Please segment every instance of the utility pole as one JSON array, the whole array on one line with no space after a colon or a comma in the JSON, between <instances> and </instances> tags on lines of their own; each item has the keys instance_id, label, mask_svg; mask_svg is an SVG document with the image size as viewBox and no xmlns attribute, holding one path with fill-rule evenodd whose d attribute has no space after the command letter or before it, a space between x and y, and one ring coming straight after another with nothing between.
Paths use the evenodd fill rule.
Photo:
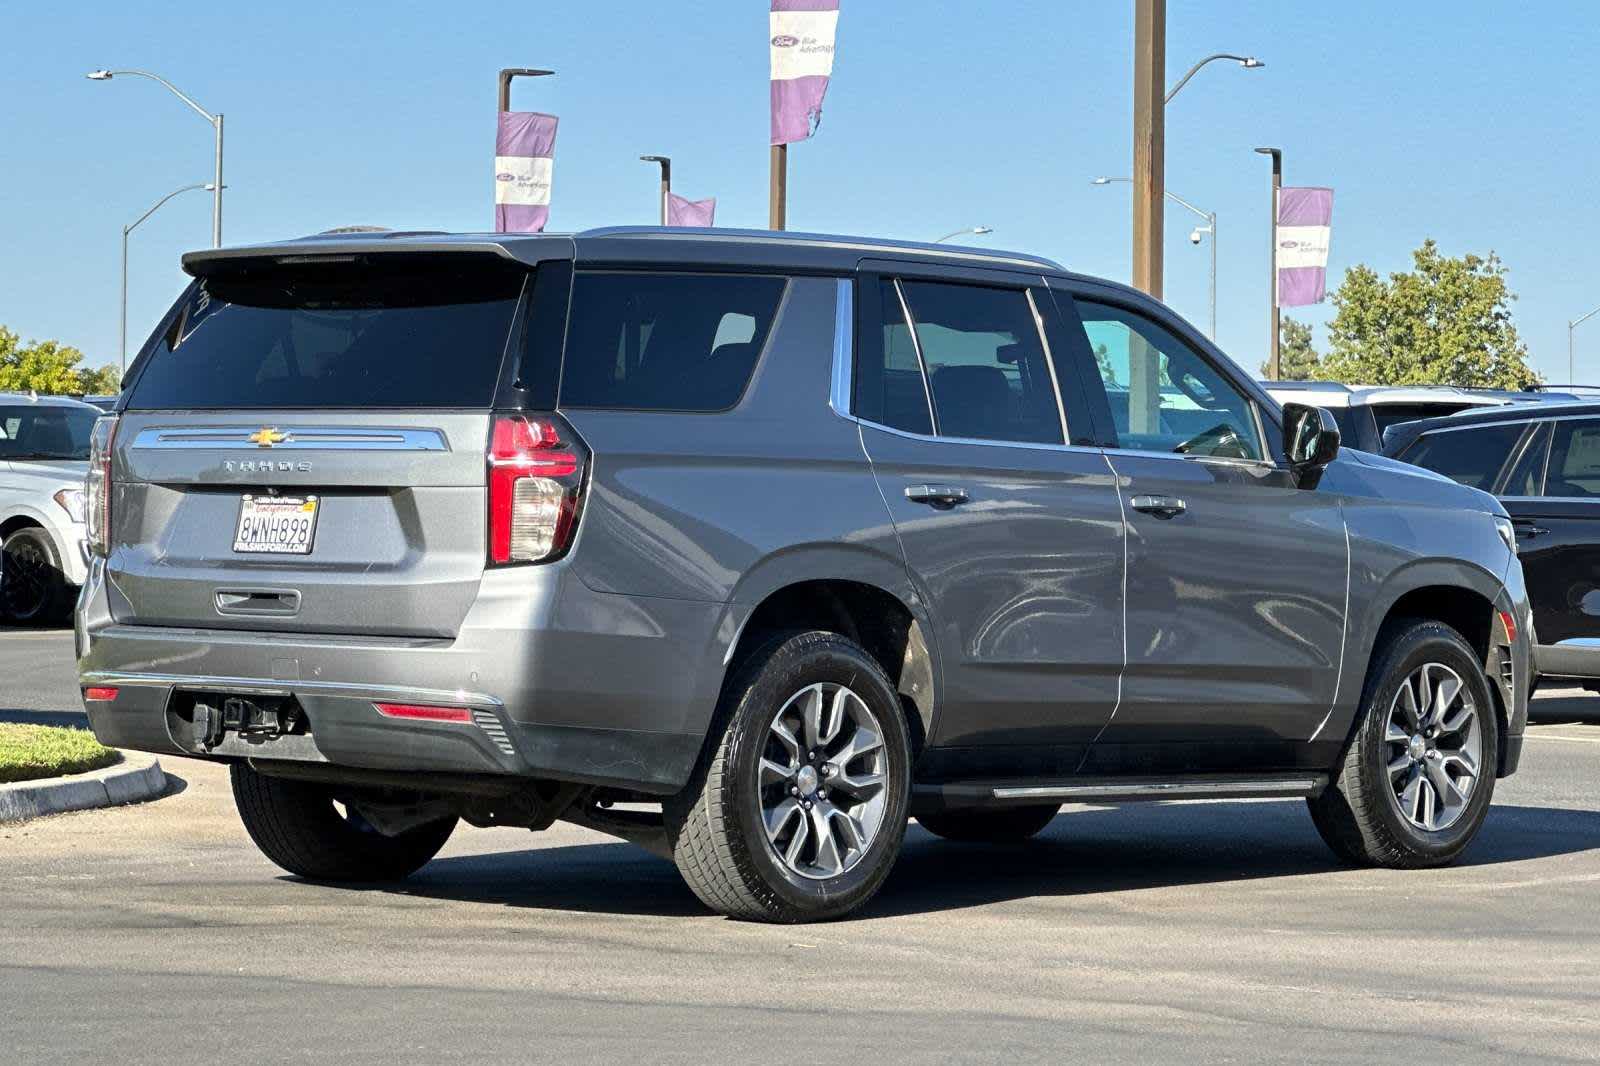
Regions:
<instances>
[{"instance_id":1,"label":"utility pole","mask_svg":"<svg viewBox=\"0 0 1600 1066\"><path fill-rule=\"evenodd\" d=\"M786 230L787 174L787 144L777 144L770 147L770 161L771 171L769 195L769 228L773 230Z\"/></svg>"},{"instance_id":2,"label":"utility pole","mask_svg":"<svg viewBox=\"0 0 1600 1066\"><path fill-rule=\"evenodd\" d=\"M1133 163L1132 281L1134 286L1159 299L1163 289L1163 249L1165 58L1166 0L1135 0Z\"/></svg>"},{"instance_id":3,"label":"utility pole","mask_svg":"<svg viewBox=\"0 0 1600 1066\"><path fill-rule=\"evenodd\" d=\"M1277 232L1279 191L1282 185L1282 150L1274 147L1257 147L1254 152L1271 156L1271 195L1269 225L1271 252L1270 270L1271 274L1269 291L1271 300L1268 375L1269 380L1280 380L1280 346L1281 312L1279 304L1277 256Z\"/></svg>"}]
</instances>

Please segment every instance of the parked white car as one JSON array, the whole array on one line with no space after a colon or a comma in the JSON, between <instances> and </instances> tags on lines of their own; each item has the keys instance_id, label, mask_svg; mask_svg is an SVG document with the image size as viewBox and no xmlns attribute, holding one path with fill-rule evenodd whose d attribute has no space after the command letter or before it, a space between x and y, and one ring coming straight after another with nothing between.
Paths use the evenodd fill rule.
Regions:
<instances>
[{"instance_id":1,"label":"parked white car","mask_svg":"<svg viewBox=\"0 0 1600 1066\"><path fill-rule=\"evenodd\" d=\"M0 393L0 620L28 624L47 624L65 619L86 576L84 489L91 428L102 412L92 405L68 398Z\"/></svg>"},{"instance_id":2,"label":"parked white car","mask_svg":"<svg viewBox=\"0 0 1600 1066\"><path fill-rule=\"evenodd\" d=\"M1438 386L1367 386L1318 381L1262 381L1263 385L1280 404L1296 403L1328 409L1333 415L1341 431L1343 446L1381 454L1384 431L1391 425L1433 417L1443 416L1474 408L1571 397L1529 393L1521 394Z\"/></svg>"}]
</instances>

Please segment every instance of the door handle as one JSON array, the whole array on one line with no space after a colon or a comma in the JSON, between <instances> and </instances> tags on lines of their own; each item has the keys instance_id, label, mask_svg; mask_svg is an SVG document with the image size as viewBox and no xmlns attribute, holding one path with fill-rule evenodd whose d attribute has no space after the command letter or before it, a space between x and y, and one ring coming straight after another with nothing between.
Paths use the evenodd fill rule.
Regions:
<instances>
[{"instance_id":1,"label":"door handle","mask_svg":"<svg viewBox=\"0 0 1600 1066\"><path fill-rule=\"evenodd\" d=\"M905 497L912 502L927 504L941 510L946 510L969 501L968 493L962 488L954 486L932 485L916 485L905 488Z\"/></svg>"},{"instance_id":2,"label":"door handle","mask_svg":"<svg viewBox=\"0 0 1600 1066\"><path fill-rule=\"evenodd\" d=\"M1186 503L1182 500L1174 497L1155 495L1135 495L1130 502L1134 510L1168 520L1186 512Z\"/></svg>"},{"instance_id":3,"label":"door handle","mask_svg":"<svg viewBox=\"0 0 1600 1066\"><path fill-rule=\"evenodd\" d=\"M1551 533L1548 528L1535 525L1531 519L1513 519L1513 524L1516 535L1531 538Z\"/></svg>"}]
</instances>

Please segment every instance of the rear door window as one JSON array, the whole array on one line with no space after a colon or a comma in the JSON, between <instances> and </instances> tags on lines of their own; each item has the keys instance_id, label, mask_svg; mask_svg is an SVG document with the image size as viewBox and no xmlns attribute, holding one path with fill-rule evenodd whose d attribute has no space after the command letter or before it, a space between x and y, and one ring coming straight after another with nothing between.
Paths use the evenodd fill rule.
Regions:
<instances>
[{"instance_id":1,"label":"rear door window","mask_svg":"<svg viewBox=\"0 0 1600 1066\"><path fill-rule=\"evenodd\" d=\"M1556 423L1549 459L1543 495L1549 497L1579 498L1600 497L1600 420L1571 420Z\"/></svg>"},{"instance_id":2,"label":"rear door window","mask_svg":"<svg viewBox=\"0 0 1600 1066\"><path fill-rule=\"evenodd\" d=\"M271 268L201 281L142 366L129 396L131 409L380 408L475 408L491 406L527 270L504 265L453 265L438 258L350 262L342 258L337 262Z\"/></svg>"},{"instance_id":3,"label":"rear door window","mask_svg":"<svg viewBox=\"0 0 1600 1066\"><path fill-rule=\"evenodd\" d=\"M892 279L867 277L857 286L859 304L853 390L853 413L867 421L911 433L931 435L933 431L931 403L915 342L901 303L898 285Z\"/></svg>"},{"instance_id":4,"label":"rear door window","mask_svg":"<svg viewBox=\"0 0 1600 1066\"><path fill-rule=\"evenodd\" d=\"M711 412L732 408L742 397L772 328L788 282L779 276L610 272L580 272L575 274L559 401L566 407Z\"/></svg>"},{"instance_id":5,"label":"rear door window","mask_svg":"<svg viewBox=\"0 0 1600 1066\"><path fill-rule=\"evenodd\" d=\"M1425 434L1399 457L1404 461L1439 473L1470 487L1491 491L1527 428L1525 422L1448 430L1438 430Z\"/></svg>"},{"instance_id":6,"label":"rear door window","mask_svg":"<svg viewBox=\"0 0 1600 1066\"><path fill-rule=\"evenodd\" d=\"M1051 369L1027 294L1022 290L908 279L900 282L931 392L938 436L1010 442L1064 444L1060 411Z\"/></svg>"},{"instance_id":7,"label":"rear door window","mask_svg":"<svg viewBox=\"0 0 1600 1066\"><path fill-rule=\"evenodd\" d=\"M1513 467L1507 475L1498 494L1509 497L1536 497L1542 494L1552 435L1550 422L1538 424L1531 438L1523 447Z\"/></svg>"}]
</instances>

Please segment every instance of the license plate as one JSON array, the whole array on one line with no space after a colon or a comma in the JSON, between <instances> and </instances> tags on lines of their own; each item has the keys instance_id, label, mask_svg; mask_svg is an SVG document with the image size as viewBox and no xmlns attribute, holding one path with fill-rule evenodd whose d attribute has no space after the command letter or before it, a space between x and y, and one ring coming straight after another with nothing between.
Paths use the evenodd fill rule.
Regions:
<instances>
[{"instance_id":1,"label":"license plate","mask_svg":"<svg viewBox=\"0 0 1600 1066\"><path fill-rule=\"evenodd\" d=\"M318 496L302 497L243 495L233 549L235 553L284 554L309 554L312 548L319 507Z\"/></svg>"}]
</instances>

